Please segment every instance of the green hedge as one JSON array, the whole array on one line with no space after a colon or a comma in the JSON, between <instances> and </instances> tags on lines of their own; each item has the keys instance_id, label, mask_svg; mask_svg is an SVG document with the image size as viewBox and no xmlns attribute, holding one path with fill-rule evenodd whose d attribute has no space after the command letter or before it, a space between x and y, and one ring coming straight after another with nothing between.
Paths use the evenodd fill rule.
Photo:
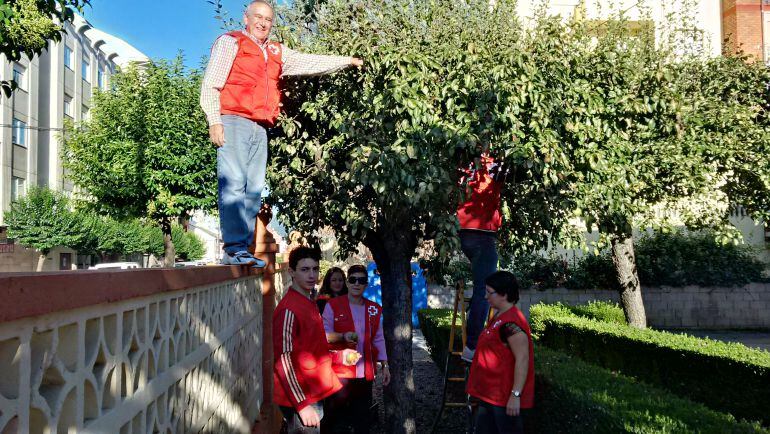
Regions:
<instances>
[{"instance_id":1,"label":"green hedge","mask_svg":"<svg viewBox=\"0 0 770 434\"><path fill-rule=\"evenodd\" d=\"M770 424L770 353L749 348L740 344L722 342L648 329L640 330L621 324L611 323L579 316L568 307L559 304L553 305L538 304L530 308L531 325L541 344L576 355L587 361L663 387L681 396L685 396L719 411L729 412L737 417L761 421L765 424Z\"/></svg>"},{"instance_id":2,"label":"green hedge","mask_svg":"<svg viewBox=\"0 0 770 434\"><path fill-rule=\"evenodd\" d=\"M537 432L546 433L709 433L770 433L758 425L737 420L731 415L714 411L704 406L661 389L615 373L542 346L537 346L535 353L536 379L536 400L534 426Z\"/></svg>"},{"instance_id":3,"label":"green hedge","mask_svg":"<svg viewBox=\"0 0 770 434\"><path fill-rule=\"evenodd\" d=\"M730 433L769 433L756 424L736 421L733 416L711 410L702 405L676 396L671 393L595 366L560 352L537 345L535 353L536 379L536 401L534 418L532 422L536 432L547 433L616 433L620 432L641 433L676 432ZM451 311L447 309L425 309L418 312L421 328L434 361L443 369L447 349Z\"/></svg>"},{"instance_id":4,"label":"green hedge","mask_svg":"<svg viewBox=\"0 0 770 434\"><path fill-rule=\"evenodd\" d=\"M431 357L439 368L443 371L445 364L448 350L449 336L449 331L451 323L452 309L422 309L418 311L418 319L420 324L420 328L425 338ZM455 339L461 339L461 335L458 331ZM458 341L455 346L459 349L461 345Z\"/></svg>"}]
</instances>

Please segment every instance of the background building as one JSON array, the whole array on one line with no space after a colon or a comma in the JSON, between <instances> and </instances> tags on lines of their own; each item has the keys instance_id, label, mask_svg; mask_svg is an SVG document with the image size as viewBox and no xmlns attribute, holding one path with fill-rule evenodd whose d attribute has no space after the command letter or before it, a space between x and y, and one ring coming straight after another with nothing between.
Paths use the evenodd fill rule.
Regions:
<instances>
[{"instance_id":1,"label":"background building","mask_svg":"<svg viewBox=\"0 0 770 434\"><path fill-rule=\"evenodd\" d=\"M77 14L72 23L65 24L61 42L50 42L46 51L30 60L26 57L18 62L9 62L0 54L0 80L15 79L20 86L11 97L0 96L0 228L3 228L3 215L9 208L12 201L24 194L29 186L37 185L71 193L73 185L65 176L60 157L61 146L59 138L66 120L77 122L87 118L91 107L91 99L96 89L106 89L113 73L132 62L147 63L149 58L121 39L97 29ZM6 243L0 245L0 271L24 271L31 268L36 254L20 246ZM59 249L51 253L46 269L66 269L74 266L73 251ZM4 238L5 231L0 229L0 238Z\"/></svg>"},{"instance_id":2,"label":"background building","mask_svg":"<svg viewBox=\"0 0 770 434\"><path fill-rule=\"evenodd\" d=\"M734 52L740 50L758 60L770 63L770 0L721 0L721 14L723 26L722 33L723 39L728 41L725 47L725 51Z\"/></svg>"}]
</instances>

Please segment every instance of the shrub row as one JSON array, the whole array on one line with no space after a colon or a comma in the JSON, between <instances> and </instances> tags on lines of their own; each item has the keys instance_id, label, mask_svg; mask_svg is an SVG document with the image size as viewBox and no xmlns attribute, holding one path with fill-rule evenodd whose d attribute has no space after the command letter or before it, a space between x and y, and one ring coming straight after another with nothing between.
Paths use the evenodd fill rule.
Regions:
<instances>
[{"instance_id":1,"label":"shrub row","mask_svg":"<svg viewBox=\"0 0 770 434\"><path fill-rule=\"evenodd\" d=\"M734 286L769 280L763 274L765 264L758 259L751 247L745 245L725 244L718 242L713 231L689 232L677 231L670 233L656 233L642 237L635 242L635 254L638 273L641 283L646 286L672 286L676 287L689 285L712 286ZM555 255L523 254L501 258L501 266L515 274L524 288L542 289L556 287L565 287L575 289L617 289L615 270L609 251L605 251L598 254L591 254L569 261ZM459 269L468 265L453 263L452 267ZM469 274L464 272L457 275Z\"/></svg>"},{"instance_id":2,"label":"shrub row","mask_svg":"<svg viewBox=\"0 0 770 434\"><path fill-rule=\"evenodd\" d=\"M667 391L641 383L632 378L617 374L554 350L536 344L536 402L533 423L534 432L551 433L573 433L577 432L614 433L622 432L637 433L670 432L737 433L769 433L758 425L736 420L731 415L711 410L702 405L674 395ZM421 328L432 357L438 366L443 369L447 351L451 311L447 309L425 309L418 312ZM588 310L599 312L608 309L591 306Z\"/></svg>"},{"instance_id":3,"label":"shrub row","mask_svg":"<svg viewBox=\"0 0 770 434\"><path fill-rule=\"evenodd\" d=\"M452 313L452 309L422 309L418 311L418 318L421 330L426 341L431 357L438 367L442 370L444 369L447 356L449 340L449 332L451 323ZM457 332L456 339L461 339L461 334ZM459 341L456 345L457 348L461 347Z\"/></svg>"},{"instance_id":4,"label":"shrub row","mask_svg":"<svg viewBox=\"0 0 770 434\"><path fill-rule=\"evenodd\" d=\"M701 433L769 433L756 423L738 421L731 415L714 411L704 406L656 387L641 383L633 378L618 374L539 345L536 350L536 402L534 423L537 432L548 433Z\"/></svg>"},{"instance_id":5,"label":"shrub row","mask_svg":"<svg viewBox=\"0 0 770 434\"><path fill-rule=\"evenodd\" d=\"M530 314L531 324L540 344L575 355L587 361L663 387L681 396L685 396L719 411L729 412L735 416L770 424L770 353L749 348L740 344L722 342L648 329L640 330L624 325L580 316L568 307L560 304L552 305L539 304L531 307Z\"/></svg>"}]
</instances>

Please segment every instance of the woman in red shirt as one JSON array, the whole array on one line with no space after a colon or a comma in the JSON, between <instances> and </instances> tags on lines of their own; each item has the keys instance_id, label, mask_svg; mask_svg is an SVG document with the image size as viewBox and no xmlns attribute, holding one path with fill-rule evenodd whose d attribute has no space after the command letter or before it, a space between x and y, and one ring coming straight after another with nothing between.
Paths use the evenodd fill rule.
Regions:
<instances>
[{"instance_id":1,"label":"woman in red shirt","mask_svg":"<svg viewBox=\"0 0 770 434\"><path fill-rule=\"evenodd\" d=\"M487 326L480 335L471 367L467 385L467 393L480 401L475 420L476 432L481 434L494 433L523 433L524 417L534 403L534 366L533 347L530 328L524 315L515 305L519 299L519 285L513 274L506 271L498 271L486 278L486 299L495 311L494 317L490 319Z\"/></svg>"}]
</instances>

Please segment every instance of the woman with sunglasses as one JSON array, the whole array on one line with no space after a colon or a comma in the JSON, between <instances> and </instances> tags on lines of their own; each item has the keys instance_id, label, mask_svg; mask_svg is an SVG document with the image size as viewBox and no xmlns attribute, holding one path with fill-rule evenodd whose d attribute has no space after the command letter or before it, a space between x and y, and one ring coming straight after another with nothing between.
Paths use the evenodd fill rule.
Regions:
<instances>
[{"instance_id":1,"label":"woman with sunglasses","mask_svg":"<svg viewBox=\"0 0 770 434\"><path fill-rule=\"evenodd\" d=\"M345 282L346 278L344 271L338 267L331 267L326 273L323 280L322 285L317 297L316 302L319 308L319 313L322 314L327 303L331 299L340 296L348 294L348 290Z\"/></svg>"},{"instance_id":2,"label":"woman with sunglasses","mask_svg":"<svg viewBox=\"0 0 770 434\"><path fill-rule=\"evenodd\" d=\"M466 389L466 393L480 400L475 419L475 432L487 434L506 433L524 433L525 416L534 404L534 367L533 346L529 324L524 315L515 305L519 299L519 285L513 274L506 271L498 271L485 278L486 292L485 298L495 311L495 315L489 320L485 329L481 332L471 366Z\"/></svg>"},{"instance_id":3,"label":"woman with sunglasses","mask_svg":"<svg viewBox=\"0 0 770 434\"><path fill-rule=\"evenodd\" d=\"M348 295L330 299L323 310L323 321L331 349L340 350L347 348L356 349L362 356L355 366L341 366L334 368L343 385L340 391L326 399L324 409L325 417L322 426L322 432L333 432L337 421L346 420L352 422L352 433L369 433L370 417L370 410L372 406L372 388L378 364L381 370L384 385L388 385L390 378L381 319L382 309L380 305L363 297L363 293L368 284L367 269L361 265L352 265L348 271Z\"/></svg>"}]
</instances>

